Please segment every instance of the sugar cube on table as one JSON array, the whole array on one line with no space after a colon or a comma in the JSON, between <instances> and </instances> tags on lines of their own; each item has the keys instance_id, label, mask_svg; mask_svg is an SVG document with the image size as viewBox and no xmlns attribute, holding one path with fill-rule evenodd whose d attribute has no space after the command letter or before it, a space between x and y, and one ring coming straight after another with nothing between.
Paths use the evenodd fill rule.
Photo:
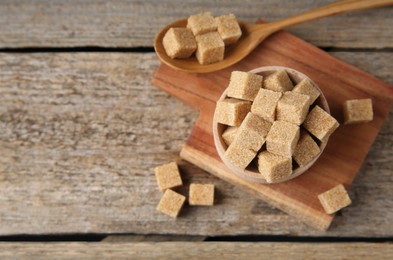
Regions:
<instances>
[{"instance_id":1,"label":"sugar cube on table","mask_svg":"<svg viewBox=\"0 0 393 260\"><path fill-rule=\"evenodd\" d=\"M189 194L189 205L210 206L214 205L214 185L212 184L198 184L192 183L191 185L190 183Z\"/></svg>"},{"instance_id":2,"label":"sugar cube on table","mask_svg":"<svg viewBox=\"0 0 393 260\"><path fill-rule=\"evenodd\" d=\"M191 29L191 30L194 35L195 36L218 30L217 29L217 25L216 21L210 12L204 12L206 13L201 13L193 15L190 16L187 21L187 28Z\"/></svg>"},{"instance_id":3,"label":"sugar cube on table","mask_svg":"<svg viewBox=\"0 0 393 260\"><path fill-rule=\"evenodd\" d=\"M272 126L266 138L266 145L267 151L275 154L284 156L288 157L292 156L296 145L299 139L300 131L299 126L288 122L282 121L274 121Z\"/></svg>"},{"instance_id":4,"label":"sugar cube on table","mask_svg":"<svg viewBox=\"0 0 393 260\"><path fill-rule=\"evenodd\" d=\"M253 101L256 96L261 88L262 87L263 77L259 75L253 73L237 71L233 71L230 77L230 81L229 85L227 89L227 95L230 97L246 100Z\"/></svg>"},{"instance_id":5,"label":"sugar cube on table","mask_svg":"<svg viewBox=\"0 0 393 260\"><path fill-rule=\"evenodd\" d=\"M155 168L155 174L158 185L160 190L164 191L171 188L183 185L179 170L177 165L175 161L170 163L159 166Z\"/></svg>"},{"instance_id":6,"label":"sugar cube on table","mask_svg":"<svg viewBox=\"0 0 393 260\"><path fill-rule=\"evenodd\" d=\"M372 101L369 97L368 99L358 99L348 100L344 102L344 124L365 123L373 120L373 114Z\"/></svg>"},{"instance_id":7,"label":"sugar cube on table","mask_svg":"<svg viewBox=\"0 0 393 260\"><path fill-rule=\"evenodd\" d=\"M346 207L351 204L351 200L349 197L347 192L342 184L340 184L325 192L318 195L318 198L324 209L326 213L331 214L332 214L345 207Z\"/></svg>"},{"instance_id":8,"label":"sugar cube on table","mask_svg":"<svg viewBox=\"0 0 393 260\"><path fill-rule=\"evenodd\" d=\"M224 60L224 53L225 45L218 32L210 32L205 34L197 35L195 38L197 43L196 58L200 64L209 64Z\"/></svg>"},{"instance_id":9,"label":"sugar cube on table","mask_svg":"<svg viewBox=\"0 0 393 260\"><path fill-rule=\"evenodd\" d=\"M277 182L286 178L292 174L292 160L291 156L283 156L271 153L267 151L262 151L258 156L258 169L260 173L261 173L268 183L272 183Z\"/></svg>"},{"instance_id":10,"label":"sugar cube on table","mask_svg":"<svg viewBox=\"0 0 393 260\"><path fill-rule=\"evenodd\" d=\"M270 90L261 88L256 96L251 107L251 112L257 115L270 122L271 122L275 121L277 104L282 95L282 93L281 92L277 92Z\"/></svg>"},{"instance_id":11,"label":"sugar cube on table","mask_svg":"<svg viewBox=\"0 0 393 260\"><path fill-rule=\"evenodd\" d=\"M215 18L217 25L218 32L226 45L229 45L237 42L240 37L241 37L242 33L241 29L235 15L231 14L227 15L223 15Z\"/></svg>"},{"instance_id":12,"label":"sugar cube on table","mask_svg":"<svg viewBox=\"0 0 393 260\"><path fill-rule=\"evenodd\" d=\"M319 146L318 145L309 134L305 131L301 131L300 137L293 154L293 159L297 162L300 167L304 166L311 162L320 152L321 151Z\"/></svg>"},{"instance_id":13,"label":"sugar cube on table","mask_svg":"<svg viewBox=\"0 0 393 260\"><path fill-rule=\"evenodd\" d=\"M323 142L327 141L330 135L338 128L339 124L336 119L320 107L316 105L307 116L303 124L304 128L310 132L313 135Z\"/></svg>"},{"instance_id":14,"label":"sugar cube on table","mask_svg":"<svg viewBox=\"0 0 393 260\"><path fill-rule=\"evenodd\" d=\"M318 89L313 85L309 79L305 78L294 87L292 91L296 93L305 94L303 95L308 95L310 98L309 103L310 101L310 105L315 102L315 101L320 95L320 93Z\"/></svg>"},{"instance_id":15,"label":"sugar cube on table","mask_svg":"<svg viewBox=\"0 0 393 260\"><path fill-rule=\"evenodd\" d=\"M284 70L279 70L271 74L265 78L263 84L263 88L271 90L278 92L284 92L289 91L293 89L293 85L286 71Z\"/></svg>"},{"instance_id":16,"label":"sugar cube on table","mask_svg":"<svg viewBox=\"0 0 393 260\"><path fill-rule=\"evenodd\" d=\"M217 122L223 124L231 126L239 126L242 122L251 108L251 106L250 102L242 100L234 99L225 99L218 101L216 105L216 112L215 110Z\"/></svg>"},{"instance_id":17,"label":"sugar cube on table","mask_svg":"<svg viewBox=\"0 0 393 260\"><path fill-rule=\"evenodd\" d=\"M271 123L256 115L250 112L249 112L238 129L237 134L232 144L235 144L241 147L250 149L256 152L260 149L265 142L265 139L271 127Z\"/></svg>"},{"instance_id":18,"label":"sugar cube on table","mask_svg":"<svg viewBox=\"0 0 393 260\"><path fill-rule=\"evenodd\" d=\"M233 127L229 127L223 132L222 137L224 141L227 145L228 146L232 143L235 138L237 131L239 127L231 126Z\"/></svg>"},{"instance_id":19,"label":"sugar cube on table","mask_svg":"<svg viewBox=\"0 0 393 260\"><path fill-rule=\"evenodd\" d=\"M283 93L283 95L277 104L276 115L277 120L282 121L286 121L294 124L301 125L305 119L308 113L310 102L310 97L306 95L301 94L288 91Z\"/></svg>"},{"instance_id":20,"label":"sugar cube on table","mask_svg":"<svg viewBox=\"0 0 393 260\"><path fill-rule=\"evenodd\" d=\"M248 148L243 147L240 145L236 144L235 140L228 148L225 152L225 157L235 166L241 169L245 169L257 155L257 152L252 150Z\"/></svg>"},{"instance_id":21,"label":"sugar cube on table","mask_svg":"<svg viewBox=\"0 0 393 260\"><path fill-rule=\"evenodd\" d=\"M195 39L190 29L184 28L170 28L166 33L163 39L163 45L165 50L167 54L170 58L187 58L191 56L194 52L196 50L197 46Z\"/></svg>"},{"instance_id":22,"label":"sugar cube on table","mask_svg":"<svg viewBox=\"0 0 393 260\"><path fill-rule=\"evenodd\" d=\"M186 198L182 195L169 189L167 189L163 195L156 209L161 212L170 216L174 218L176 218L180 212L184 204Z\"/></svg>"}]
</instances>

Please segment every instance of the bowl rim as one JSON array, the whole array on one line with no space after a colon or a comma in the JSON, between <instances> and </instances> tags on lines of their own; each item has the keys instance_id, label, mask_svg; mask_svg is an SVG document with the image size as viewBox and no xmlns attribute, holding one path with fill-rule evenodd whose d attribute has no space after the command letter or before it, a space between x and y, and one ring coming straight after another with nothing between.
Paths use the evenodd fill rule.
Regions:
<instances>
[{"instance_id":1,"label":"bowl rim","mask_svg":"<svg viewBox=\"0 0 393 260\"><path fill-rule=\"evenodd\" d=\"M257 171L251 171L247 169L241 169L234 165L226 158L225 153L227 146L224 141L221 134L228 126L221 124L217 123L216 114L216 110L215 108L213 119L213 133L214 143L219 156L225 165L231 172L240 177L249 181L258 183L267 184L274 184L283 182L288 181L297 177L304 173L316 162L323 152L328 142L329 137L323 142L319 146L321 151L314 159L304 166L293 169L293 173L288 177L276 182L272 183L268 183L265 179L262 174ZM264 73L269 73L268 75L276 71L281 70L285 70L293 81L294 75L300 78L295 85L305 78L309 79L313 86L317 88L320 93L320 95L316 101L314 101L314 105L316 103L330 115L330 111L328 103L322 91L316 83L306 75L294 69L288 67L282 66L262 66L264 67L259 67L252 70L248 71L249 72L257 74ZM216 102L220 101L227 97L226 95L228 88L226 88L220 97ZM224 128L224 130L220 129L218 128Z\"/></svg>"}]
</instances>

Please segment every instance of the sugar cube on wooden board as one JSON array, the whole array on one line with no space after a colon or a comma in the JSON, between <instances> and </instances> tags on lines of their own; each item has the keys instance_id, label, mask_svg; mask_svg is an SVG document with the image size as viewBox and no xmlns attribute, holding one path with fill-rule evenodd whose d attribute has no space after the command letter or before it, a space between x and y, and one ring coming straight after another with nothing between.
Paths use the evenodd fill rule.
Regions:
<instances>
[{"instance_id":1,"label":"sugar cube on wooden board","mask_svg":"<svg viewBox=\"0 0 393 260\"><path fill-rule=\"evenodd\" d=\"M180 212L183 206L186 199L185 196L171 190L172 189L167 189L163 195L156 209L161 212L170 216L174 218L176 218Z\"/></svg>"},{"instance_id":2,"label":"sugar cube on wooden board","mask_svg":"<svg viewBox=\"0 0 393 260\"><path fill-rule=\"evenodd\" d=\"M320 95L320 93L318 89L314 86L313 85L309 79L306 78L301 81L293 88L293 92L302 94L307 95L310 97L310 105L315 102L315 101Z\"/></svg>"},{"instance_id":3,"label":"sugar cube on wooden board","mask_svg":"<svg viewBox=\"0 0 393 260\"><path fill-rule=\"evenodd\" d=\"M167 54L170 58L187 58L191 56L195 51L197 47L196 41L190 29L184 28L170 28L166 33L163 39L163 45L165 50Z\"/></svg>"},{"instance_id":4,"label":"sugar cube on wooden board","mask_svg":"<svg viewBox=\"0 0 393 260\"><path fill-rule=\"evenodd\" d=\"M214 18L210 12L204 12L206 13L201 13L193 15L190 16L187 21L187 28L191 29L191 30L194 35L195 36L218 30L217 29L217 24Z\"/></svg>"},{"instance_id":5,"label":"sugar cube on wooden board","mask_svg":"<svg viewBox=\"0 0 393 260\"><path fill-rule=\"evenodd\" d=\"M257 95L255 98L251 107L251 112L257 115L270 122L271 122L275 121L277 104L282 95L282 93L280 92L276 92L271 90L260 88Z\"/></svg>"},{"instance_id":6,"label":"sugar cube on wooden board","mask_svg":"<svg viewBox=\"0 0 393 260\"><path fill-rule=\"evenodd\" d=\"M283 93L283 95L277 104L276 115L277 121L284 121L299 125L301 125L307 116L310 103L310 97L306 95L301 94L289 91Z\"/></svg>"},{"instance_id":7,"label":"sugar cube on wooden board","mask_svg":"<svg viewBox=\"0 0 393 260\"><path fill-rule=\"evenodd\" d=\"M295 148L295 150L293 154L293 159L297 162L300 167L304 166L311 162L320 152L321 151L318 145L313 139L307 132L303 130L301 132L299 140Z\"/></svg>"},{"instance_id":8,"label":"sugar cube on wooden board","mask_svg":"<svg viewBox=\"0 0 393 260\"><path fill-rule=\"evenodd\" d=\"M292 174L292 160L291 156L283 156L274 154L267 151L262 151L258 156L258 170L264 177L268 183L272 183L277 182L285 178L286 178Z\"/></svg>"},{"instance_id":9,"label":"sugar cube on wooden board","mask_svg":"<svg viewBox=\"0 0 393 260\"><path fill-rule=\"evenodd\" d=\"M214 184L198 184L192 183L191 185L190 183L189 194L189 205L212 206L214 205Z\"/></svg>"},{"instance_id":10,"label":"sugar cube on wooden board","mask_svg":"<svg viewBox=\"0 0 393 260\"><path fill-rule=\"evenodd\" d=\"M319 106L315 106L307 116L303 124L304 128L308 130L311 134L318 138L320 141L325 142L334 131L338 128L339 124L337 120Z\"/></svg>"},{"instance_id":11,"label":"sugar cube on wooden board","mask_svg":"<svg viewBox=\"0 0 393 260\"><path fill-rule=\"evenodd\" d=\"M373 114L372 101L369 97L368 99L357 99L349 100L345 101L343 106L344 120L344 124L364 123L373 120Z\"/></svg>"},{"instance_id":12,"label":"sugar cube on wooden board","mask_svg":"<svg viewBox=\"0 0 393 260\"><path fill-rule=\"evenodd\" d=\"M216 116L217 122L223 124L231 126L239 126L242 122L251 108L251 106L250 102L242 100L234 99L225 99L217 102L216 107Z\"/></svg>"},{"instance_id":13,"label":"sugar cube on wooden board","mask_svg":"<svg viewBox=\"0 0 393 260\"><path fill-rule=\"evenodd\" d=\"M156 179L160 190L165 192L165 190L183 185L179 170L176 162L172 162L167 164L166 164L156 167L155 170Z\"/></svg>"},{"instance_id":14,"label":"sugar cube on wooden board","mask_svg":"<svg viewBox=\"0 0 393 260\"><path fill-rule=\"evenodd\" d=\"M300 131L299 126L288 122L282 121L275 121L272 126L266 138L266 147L269 152L280 155L285 156L292 156L296 145L299 139Z\"/></svg>"},{"instance_id":15,"label":"sugar cube on wooden board","mask_svg":"<svg viewBox=\"0 0 393 260\"><path fill-rule=\"evenodd\" d=\"M217 29L219 33L225 44L225 45L229 45L237 42L240 37L241 37L242 33L241 29L236 18L234 14L231 14L227 15L223 15L215 18L217 25Z\"/></svg>"},{"instance_id":16,"label":"sugar cube on wooden board","mask_svg":"<svg viewBox=\"0 0 393 260\"><path fill-rule=\"evenodd\" d=\"M351 204L351 200L349 197L347 192L342 184L340 184L325 192L318 195L318 199L319 199L326 213L330 214L334 213L343 208Z\"/></svg>"},{"instance_id":17,"label":"sugar cube on wooden board","mask_svg":"<svg viewBox=\"0 0 393 260\"><path fill-rule=\"evenodd\" d=\"M225 45L218 32L210 32L203 34L197 35L195 38L197 43L196 58L200 64L209 64L214 63L220 61L224 59L224 51Z\"/></svg>"},{"instance_id":18,"label":"sugar cube on wooden board","mask_svg":"<svg viewBox=\"0 0 393 260\"><path fill-rule=\"evenodd\" d=\"M233 71L230 77L230 81L227 90L227 96L240 99L246 100L253 101L262 86L263 82L263 77L259 75L253 73L237 71Z\"/></svg>"},{"instance_id":19,"label":"sugar cube on wooden board","mask_svg":"<svg viewBox=\"0 0 393 260\"><path fill-rule=\"evenodd\" d=\"M293 85L288 75L285 70L279 70L266 77L263 83L263 87L267 89L279 92L284 92L289 91L293 89Z\"/></svg>"}]
</instances>

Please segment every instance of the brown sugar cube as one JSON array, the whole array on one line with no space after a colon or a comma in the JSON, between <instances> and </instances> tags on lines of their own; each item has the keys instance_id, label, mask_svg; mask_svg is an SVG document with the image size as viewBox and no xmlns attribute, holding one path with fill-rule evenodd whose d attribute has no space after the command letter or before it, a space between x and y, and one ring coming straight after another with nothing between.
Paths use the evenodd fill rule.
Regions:
<instances>
[{"instance_id":1,"label":"brown sugar cube","mask_svg":"<svg viewBox=\"0 0 393 260\"><path fill-rule=\"evenodd\" d=\"M224 141L228 146L232 143L235 138L237 131L239 127L231 126L233 127L229 127L223 132L222 137Z\"/></svg>"},{"instance_id":2,"label":"brown sugar cube","mask_svg":"<svg viewBox=\"0 0 393 260\"><path fill-rule=\"evenodd\" d=\"M247 148L256 152L260 149L265 142L265 139L270 129L272 124L258 116L249 112L238 129L237 134L232 144L235 144L243 148Z\"/></svg>"},{"instance_id":3,"label":"brown sugar cube","mask_svg":"<svg viewBox=\"0 0 393 260\"><path fill-rule=\"evenodd\" d=\"M200 64L209 64L214 63L220 61L224 59L224 43L221 38L218 32L209 32L195 37L197 43L196 58Z\"/></svg>"},{"instance_id":4,"label":"brown sugar cube","mask_svg":"<svg viewBox=\"0 0 393 260\"><path fill-rule=\"evenodd\" d=\"M166 33L163 39L163 45L165 50L167 54L170 58L187 58L191 56L194 52L196 50L197 46L195 39L190 29L185 28L170 28Z\"/></svg>"},{"instance_id":5,"label":"brown sugar cube","mask_svg":"<svg viewBox=\"0 0 393 260\"><path fill-rule=\"evenodd\" d=\"M276 111L277 117L276 115L277 120L282 121L286 121L294 124L301 125L307 116L310 103L310 97L306 95L301 94L292 92L285 92L281 98L278 102Z\"/></svg>"},{"instance_id":6,"label":"brown sugar cube","mask_svg":"<svg viewBox=\"0 0 393 260\"><path fill-rule=\"evenodd\" d=\"M327 141L330 135L338 128L339 124L336 119L324 110L318 106L315 106L308 115L305 120L303 125L305 129L309 131L313 135L323 142Z\"/></svg>"},{"instance_id":7,"label":"brown sugar cube","mask_svg":"<svg viewBox=\"0 0 393 260\"><path fill-rule=\"evenodd\" d=\"M247 100L253 101L261 88L262 87L263 77L259 75L253 73L237 71L233 71L231 74L230 81L227 92L227 95L230 97Z\"/></svg>"},{"instance_id":8,"label":"brown sugar cube","mask_svg":"<svg viewBox=\"0 0 393 260\"><path fill-rule=\"evenodd\" d=\"M220 16L215 18L217 24L217 28L219 33L225 44L225 45L229 45L237 42L240 37L241 37L242 33L241 29L236 18L234 14L228 14L230 15L226 15Z\"/></svg>"},{"instance_id":9,"label":"brown sugar cube","mask_svg":"<svg viewBox=\"0 0 393 260\"><path fill-rule=\"evenodd\" d=\"M189 193L189 205L211 206L215 205L214 204L214 185L212 184L190 184Z\"/></svg>"},{"instance_id":10,"label":"brown sugar cube","mask_svg":"<svg viewBox=\"0 0 393 260\"><path fill-rule=\"evenodd\" d=\"M292 160L290 156L283 156L274 154L267 151L262 151L258 156L258 169L260 173L261 173L268 183L274 183L284 179L292 174Z\"/></svg>"},{"instance_id":11,"label":"brown sugar cube","mask_svg":"<svg viewBox=\"0 0 393 260\"><path fill-rule=\"evenodd\" d=\"M263 86L266 89L272 90L278 92L282 92L289 91L293 89L293 85L288 75L285 70L279 70L268 76L264 79Z\"/></svg>"},{"instance_id":12,"label":"brown sugar cube","mask_svg":"<svg viewBox=\"0 0 393 260\"><path fill-rule=\"evenodd\" d=\"M274 122L276 114L276 107L279 99L281 98L282 94L281 92L277 92L270 90L261 88L258 93L254 100L254 101L251 107L251 112L257 115L270 122Z\"/></svg>"},{"instance_id":13,"label":"brown sugar cube","mask_svg":"<svg viewBox=\"0 0 393 260\"><path fill-rule=\"evenodd\" d=\"M184 204L186 197L169 189L167 189L163 195L156 209L161 212L175 218L177 217Z\"/></svg>"},{"instance_id":14,"label":"brown sugar cube","mask_svg":"<svg viewBox=\"0 0 393 260\"><path fill-rule=\"evenodd\" d=\"M266 138L266 147L269 152L287 157L292 155L299 139L300 133L300 128L296 125L288 122L282 121L275 121L272 126Z\"/></svg>"},{"instance_id":15,"label":"brown sugar cube","mask_svg":"<svg viewBox=\"0 0 393 260\"><path fill-rule=\"evenodd\" d=\"M163 191L167 189L183 185L179 170L177 165L175 161L170 163L166 164L156 167L155 170L156 179L160 190Z\"/></svg>"},{"instance_id":16,"label":"brown sugar cube","mask_svg":"<svg viewBox=\"0 0 393 260\"><path fill-rule=\"evenodd\" d=\"M344 124L362 123L367 122L373 120L373 115L372 100L370 99L356 99L352 100L348 100L344 102Z\"/></svg>"},{"instance_id":17,"label":"brown sugar cube","mask_svg":"<svg viewBox=\"0 0 393 260\"><path fill-rule=\"evenodd\" d=\"M241 169L245 169L256 156L257 152L254 151L250 149L242 147L236 144L235 140L228 148L225 152L225 157L235 166Z\"/></svg>"},{"instance_id":18,"label":"brown sugar cube","mask_svg":"<svg viewBox=\"0 0 393 260\"><path fill-rule=\"evenodd\" d=\"M327 214L331 214L336 212L341 209L351 204L351 200L349 197L347 192L342 184L340 184L335 187L325 192L318 195L318 198L324 209Z\"/></svg>"},{"instance_id":19,"label":"brown sugar cube","mask_svg":"<svg viewBox=\"0 0 393 260\"><path fill-rule=\"evenodd\" d=\"M194 35L195 36L215 31L217 30L217 26L216 22L214 18L210 12L204 12L206 13L201 13L193 15L190 16L187 21L187 28L191 29L191 30Z\"/></svg>"},{"instance_id":20,"label":"brown sugar cube","mask_svg":"<svg viewBox=\"0 0 393 260\"><path fill-rule=\"evenodd\" d=\"M306 165L316 158L316 156L320 153L320 149L318 145L306 131L301 131L301 134L298 142L295 148L293 155L294 160L298 163L301 167Z\"/></svg>"},{"instance_id":21,"label":"brown sugar cube","mask_svg":"<svg viewBox=\"0 0 393 260\"><path fill-rule=\"evenodd\" d=\"M223 124L233 126L239 126L250 110L251 106L250 102L241 100L233 99L223 99L225 100L218 101L216 107L216 114L217 122Z\"/></svg>"},{"instance_id":22,"label":"brown sugar cube","mask_svg":"<svg viewBox=\"0 0 393 260\"><path fill-rule=\"evenodd\" d=\"M310 105L315 102L315 101L320 95L320 93L318 89L313 85L309 79L305 78L294 87L292 91L296 93L307 95L310 97Z\"/></svg>"}]
</instances>

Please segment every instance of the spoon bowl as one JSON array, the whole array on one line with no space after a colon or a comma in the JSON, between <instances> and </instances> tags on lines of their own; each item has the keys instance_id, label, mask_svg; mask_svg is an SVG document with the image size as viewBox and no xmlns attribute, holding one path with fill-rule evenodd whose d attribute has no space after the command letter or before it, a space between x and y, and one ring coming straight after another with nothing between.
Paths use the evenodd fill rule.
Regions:
<instances>
[{"instance_id":1,"label":"spoon bowl","mask_svg":"<svg viewBox=\"0 0 393 260\"><path fill-rule=\"evenodd\" d=\"M187 27L187 19L179 20L168 25L161 30L156 36L154 44L155 51L162 62L175 69L188 72L199 73L207 73L223 69L232 65L238 62L244 58L250 53L266 38L273 33L289 26L302 23L323 17L329 16L350 11L366 9L385 6L393 4L393 0L343 0L302 13L302 14L277 21L263 24L255 24L238 21L242 31L242 35L238 42L230 46L225 46L224 60L216 63L204 65L199 64L197 60L194 56L184 59L172 59L167 55L163 45L163 38L168 30L172 27Z\"/></svg>"}]
</instances>

